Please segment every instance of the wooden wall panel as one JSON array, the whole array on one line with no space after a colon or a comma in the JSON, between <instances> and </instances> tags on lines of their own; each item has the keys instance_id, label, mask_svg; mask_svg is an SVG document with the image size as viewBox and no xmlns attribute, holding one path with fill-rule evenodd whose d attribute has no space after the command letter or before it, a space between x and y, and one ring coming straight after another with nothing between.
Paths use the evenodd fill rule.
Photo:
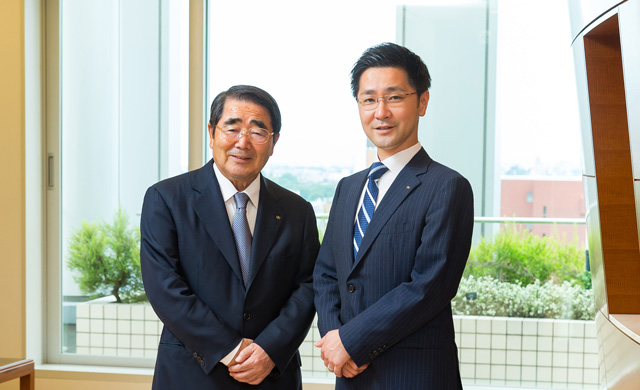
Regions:
<instances>
[{"instance_id":1,"label":"wooden wall panel","mask_svg":"<svg viewBox=\"0 0 640 390\"><path fill-rule=\"evenodd\" d=\"M638 238L630 147L618 19L617 13L585 35L584 42L594 153L603 255L602 260L604 264L600 268L604 273L608 302L609 313L640 314L640 260L640 249Z\"/></svg>"}]
</instances>

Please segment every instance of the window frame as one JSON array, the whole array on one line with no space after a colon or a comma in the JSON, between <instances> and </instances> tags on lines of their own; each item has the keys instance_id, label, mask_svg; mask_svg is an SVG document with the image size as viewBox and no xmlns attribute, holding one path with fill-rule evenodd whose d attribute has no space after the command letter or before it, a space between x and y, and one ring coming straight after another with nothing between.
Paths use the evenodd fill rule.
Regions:
<instances>
[{"instance_id":1,"label":"window frame","mask_svg":"<svg viewBox=\"0 0 640 390\"><path fill-rule=\"evenodd\" d=\"M109 356L101 355L88 355L62 352L63 313L61 247L61 188L60 184L61 170L61 144L60 140L61 120L61 69L60 0L51 0L43 3L42 13L43 45L43 86L44 90L43 153L42 187L44 208L44 215L43 284L43 306L42 310L43 326L40 331L43 335L42 355L44 363L151 368L155 365L155 358ZM207 23L206 0L189 0L189 131L188 138L189 170L202 166L203 160L206 134L202 125L206 123L205 70L206 27ZM158 0L161 8L168 4L168 0Z\"/></svg>"}]
</instances>

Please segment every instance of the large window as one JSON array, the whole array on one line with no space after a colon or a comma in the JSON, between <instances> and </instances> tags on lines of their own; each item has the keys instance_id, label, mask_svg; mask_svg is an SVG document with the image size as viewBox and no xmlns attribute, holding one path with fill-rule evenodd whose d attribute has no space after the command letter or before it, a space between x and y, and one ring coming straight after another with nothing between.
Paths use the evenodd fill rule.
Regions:
<instances>
[{"instance_id":1,"label":"large window","mask_svg":"<svg viewBox=\"0 0 640 390\"><path fill-rule=\"evenodd\" d=\"M48 128L49 189L47 193L49 222L48 228L50 269L49 352L48 360L56 362L107 362L91 359L96 356L154 357L158 331L146 338L140 330L146 326L144 309L118 310L113 307L88 306L85 302L99 297L104 303L116 298L111 293L122 278L116 268L129 272L136 256L128 260L116 253L115 246L124 242L103 229L103 223L111 223L119 211L128 217L127 229L135 242L144 190L155 181L187 171L188 3L179 1L143 1L62 0L47 4L48 42L49 88L57 89L48 102L50 112L56 110L60 118ZM117 294L126 299L128 295L126 286ZM90 256L92 252L100 253L102 258ZM51 74L57 68L58 75Z\"/></svg>"},{"instance_id":2,"label":"large window","mask_svg":"<svg viewBox=\"0 0 640 390\"><path fill-rule=\"evenodd\" d=\"M278 101L282 114L282 128L280 138L264 171L267 176L299 192L313 203L318 214L325 214L328 210L335 186L340 178L362 168L366 161L367 141L360 127L355 101L350 92L349 75L352 66L363 50L376 43L396 40L395 4L383 2L333 2L301 3L284 1L250 1L241 3L209 0L208 65L208 103L220 92L235 84L252 84L267 90Z\"/></svg>"},{"instance_id":3,"label":"large window","mask_svg":"<svg viewBox=\"0 0 640 390\"><path fill-rule=\"evenodd\" d=\"M472 183L475 196L476 222L473 255L477 263L465 276L456 311L473 315L456 318L462 375L465 383L518 386L589 386L597 376L593 351L592 326L578 321L571 332L563 330L569 322L557 326L555 347L548 346L555 325L530 319L510 322L508 336L506 316L588 318L590 300L584 254L584 197L581 183L578 121L567 9L565 3L510 1L424 1L375 3L363 2L306 4L304 8L286 1L236 3L209 1L208 66L208 100L233 84L254 84L271 92L279 103L283 114L282 136L264 172L268 177L296 191L313 203L320 217L328 212L335 183L346 174L366 168L375 156L361 129L349 84L349 71L363 49L386 40L404 44L424 58L434 79L429 107L420 124L420 141L430 155L464 174ZM314 327L301 348L305 377L330 377L311 343L319 337ZM260 26L258 35L250 28L238 28L238 20L229 15L242 15L242 26ZM481 311L488 299L497 301L505 310L490 306ZM526 298L535 304L518 306L513 302ZM490 279L503 276L487 268L503 270L510 278ZM580 365L573 365L567 357L580 358ZM495 255L501 264L491 263Z\"/></svg>"},{"instance_id":4,"label":"large window","mask_svg":"<svg viewBox=\"0 0 640 390\"><path fill-rule=\"evenodd\" d=\"M523 217L553 220L559 218L584 219L585 207L581 168L579 121L572 52L568 48L570 41L568 6L563 3L544 2L500 1L498 9L497 104L496 128L501 136L500 210L496 215L519 218ZM540 236L553 236L567 243L576 241L581 249L585 249L586 230L585 225L556 225L546 224L519 225Z\"/></svg>"},{"instance_id":5,"label":"large window","mask_svg":"<svg viewBox=\"0 0 640 390\"><path fill-rule=\"evenodd\" d=\"M376 157L361 128L356 103L351 94L349 72L364 49L384 41L402 43L419 54L428 66L434 79L429 106L420 124L419 140L433 158L459 171L471 181L474 190L476 217L473 246L515 230L518 236L557 240L561 251L574 245L584 264L584 198L580 176L579 137L567 5L555 1L469 0L367 1L304 3L280 0L239 2L210 0L206 3L205 103L207 108L216 94L235 84L253 84L270 92L279 103L283 118L282 134L263 174L300 194L313 204L323 228L337 181L344 176L365 168ZM205 146L207 109L201 123L187 123L188 102L188 2L176 0L143 1L63 0L48 6L47 22L55 21L57 38L51 37L47 50L54 50L59 81L56 98L47 102L59 112L58 129L49 128L48 151L54 177L48 191L50 285L50 361L151 366L161 325L147 304L113 305L109 292L89 293L81 289L80 271L69 266L75 236L86 222L111 222L118 209L126 211L131 227L137 226L144 190L154 182L187 170L187 126L200 127ZM584 340L590 325L558 325L557 334L565 334L566 350L547 347L549 339L533 342L530 325L513 325L504 318L489 326L487 313L455 318L464 383L518 386L588 386L594 374L591 341ZM301 347L304 377L331 379L311 342L318 337L315 327ZM484 298L478 284L462 294L468 309ZM547 324L534 326L542 337L550 337ZM572 285L586 282L579 269ZM571 366L571 352L582 362L580 367ZM490 334L492 327L505 334ZM208 149L202 163L211 158ZM583 330L563 331L570 326Z\"/></svg>"}]
</instances>

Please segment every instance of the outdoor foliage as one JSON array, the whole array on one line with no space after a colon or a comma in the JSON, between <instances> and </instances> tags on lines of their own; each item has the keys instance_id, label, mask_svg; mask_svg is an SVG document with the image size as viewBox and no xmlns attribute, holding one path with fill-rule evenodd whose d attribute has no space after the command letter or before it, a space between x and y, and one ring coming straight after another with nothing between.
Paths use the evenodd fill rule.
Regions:
<instances>
[{"instance_id":1,"label":"outdoor foliage","mask_svg":"<svg viewBox=\"0 0 640 390\"><path fill-rule=\"evenodd\" d=\"M452 302L453 314L495 316L592 320L595 315L595 311L590 272L585 271L585 253L574 243L559 242L554 237L539 237L526 230L518 230L516 225L507 225L491 238L483 237L477 246L472 249L456 296Z\"/></svg>"},{"instance_id":2,"label":"outdoor foliage","mask_svg":"<svg viewBox=\"0 0 640 390\"><path fill-rule=\"evenodd\" d=\"M574 285L567 281L557 284L551 281L544 282L536 281L525 286L518 282L512 283L499 281L490 276L484 276L477 278L470 276L462 279L456 297L451 301L453 314L466 315L497 316L531 318L545 318L587 320L593 320L595 316L595 306L592 290L586 290L580 286Z\"/></svg>"},{"instance_id":3,"label":"outdoor foliage","mask_svg":"<svg viewBox=\"0 0 640 390\"><path fill-rule=\"evenodd\" d=\"M74 232L70 240L67 264L70 270L75 271L74 278L83 293L93 296L113 295L118 302L133 302L145 299L140 268L139 248L140 242L140 235L139 228L130 228L128 217L125 212L119 209L115 214L112 224L106 222L94 223L83 221L81 227Z\"/></svg>"},{"instance_id":4,"label":"outdoor foliage","mask_svg":"<svg viewBox=\"0 0 640 390\"><path fill-rule=\"evenodd\" d=\"M483 237L478 245L471 250L464 277L475 276L475 277L488 276L503 282L519 283L524 286L540 281L542 282L551 281L560 284L566 281L572 283L579 283L586 288L590 287L590 278L583 276L585 267L585 254L583 250L579 249L576 243L566 243L558 241L552 237L540 237L524 229L518 230L516 225L506 225L501 231L490 238Z\"/></svg>"},{"instance_id":5,"label":"outdoor foliage","mask_svg":"<svg viewBox=\"0 0 640 390\"><path fill-rule=\"evenodd\" d=\"M337 183L329 180L326 180L322 182L315 182L317 181L308 182L300 181L298 177L291 173L285 173L285 174L273 177L270 178L280 185L290 190L299 193L305 200L312 201L318 199L328 199L333 197Z\"/></svg>"}]
</instances>

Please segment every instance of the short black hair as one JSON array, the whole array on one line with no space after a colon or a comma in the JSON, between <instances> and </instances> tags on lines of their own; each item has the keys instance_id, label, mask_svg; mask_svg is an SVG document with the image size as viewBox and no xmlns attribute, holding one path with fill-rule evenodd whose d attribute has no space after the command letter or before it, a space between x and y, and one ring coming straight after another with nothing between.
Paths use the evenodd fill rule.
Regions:
<instances>
[{"instance_id":1,"label":"short black hair","mask_svg":"<svg viewBox=\"0 0 640 390\"><path fill-rule=\"evenodd\" d=\"M402 69L406 71L411 86L415 88L419 96L430 88L431 84L431 78L426 65L417 54L404 47L394 43L387 42L366 49L353 67L351 73L351 88L353 96L357 99L357 95L359 90L360 79L363 73L369 68L386 67L393 67Z\"/></svg>"},{"instance_id":2,"label":"short black hair","mask_svg":"<svg viewBox=\"0 0 640 390\"><path fill-rule=\"evenodd\" d=\"M259 105L267 109L270 115L272 129L275 134L279 134L281 127L281 114L277 103L271 95L262 89L254 86L246 85L237 85L229 88L229 89L218 94L213 101L211 107L209 124L213 127L215 133L215 127L222 116L225 103L228 98L244 101L248 101Z\"/></svg>"}]
</instances>

